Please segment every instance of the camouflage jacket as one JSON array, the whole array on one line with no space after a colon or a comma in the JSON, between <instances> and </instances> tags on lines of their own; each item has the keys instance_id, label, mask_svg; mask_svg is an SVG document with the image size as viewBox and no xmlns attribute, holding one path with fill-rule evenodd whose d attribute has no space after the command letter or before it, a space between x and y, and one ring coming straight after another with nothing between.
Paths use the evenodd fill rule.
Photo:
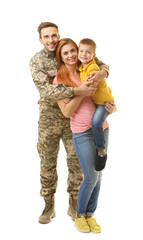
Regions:
<instances>
[{"instance_id":1,"label":"camouflage jacket","mask_svg":"<svg viewBox=\"0 0 143 240\"><path fill-rule=\"evenodd\" d=\"M41 105L45 105L45 107L47 106L52 115L53 109L54 109L58 111L59 112L60 110L57 103L57 99L60 99L68 97L72 97L73 95L72 87L67 87L61 84L57 85L52 85L53 80L56 75L57 71L57 65L55 53L49 53L43 49L41 51L37 53L31 58L30 63L30 68L32 77L35 84L40 94L40 100L37 102ZM98 58L94 58L98 66L102 69L109 70L109 66L104 64L102 61L98 60Z\"/></svg>"}]
</instances>

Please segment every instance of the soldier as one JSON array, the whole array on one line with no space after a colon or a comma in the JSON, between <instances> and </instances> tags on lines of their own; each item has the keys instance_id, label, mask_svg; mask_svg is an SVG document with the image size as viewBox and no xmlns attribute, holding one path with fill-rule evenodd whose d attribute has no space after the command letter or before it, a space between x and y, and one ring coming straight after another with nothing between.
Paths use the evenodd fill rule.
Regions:
<instances>
[{"instance_id":1,"label":"soldier","mask_svg":"<svg viewBox=\"0 0 143 240\"><path fill-rule=\"evenodd\" d=\"M55 53L58 42L60 38L57 25L49 22L44 22L39 25L38 29L39 35L39 39L44 48L33 56L30 61L30 68L33 80L40 94L39 107L38 138L37 149L41 160L40 165L40 175L41 189L40 194L44 197L45 203L45 207L39 219L39 223L49 223L54 216L55 218L54 199L54 195L56 191L57 183L57 173L56 169L57 161L57 157L59 150L59 145L60 139L62 139L67 155L68 176L67 187L67 191L69 194L69 203L68 214L74 221L75 220L78 191L83 179L82 172L72 144L72 135L68 119L64 117L59 108L57 103L57 99L61 99L74 96L74 95L91 96L95 89L87 84L84 84L79 87L71 88L73 87L66 87L62 84L58 85L52 85L52 83L57 71L57 65ZM93 79L99 81L108 76L109 67L96 58L96 62L101 70L93 74Z\"/></svg>"}]
</instances>

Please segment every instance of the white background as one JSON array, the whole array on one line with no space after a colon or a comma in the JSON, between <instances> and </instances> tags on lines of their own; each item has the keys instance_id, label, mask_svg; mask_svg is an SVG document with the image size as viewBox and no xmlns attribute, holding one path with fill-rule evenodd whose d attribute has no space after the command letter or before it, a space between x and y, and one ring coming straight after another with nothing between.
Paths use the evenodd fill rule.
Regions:
<instances>
[{"instance_id":1,"label":"white background","mask_svg":"<svg viewBox=\"0 0 143 240\"><path fill-rule=\"evenodd\" d=\"M142 220L143 210L142 183L143 179L142 174L142 103L142 64L143 46L142 24L143 20L141 0L99 1L94 0L82 1L43 1L31 1L5 0L0 7L0 29L1 33L0 42L1 75L0 108L1 115L0 120L0 158L1 162L0 173L0 221L2 240L12 239L19 240L59 238L68 239L111 239L142 239ZM78 43L81 38L86 37L93 38L97 44L97 57L106 63L110 65L110 75L107 80L115 98L118 112L109 117L110 129L109 157L107 166L103 174L102 185L98 207L95 216L102 227L102 234L84 234L77 231L71 219L67 216L68 200L68 195L66 191L67 171L65 151L61 142L61 146L58 161L58 171L59 179L56 197L56 218L48 225L38 225L38 218L42 211L44 206L43 200L40 196L40 180L39 176L40 166L40 160L36 148L38 132L38 104L39 94L34 85L29 69L29 59L42 48L38 40L37 26L43 21L50 21L58 24L61 37L69 37Z\"/></svg>"}]
</instances>

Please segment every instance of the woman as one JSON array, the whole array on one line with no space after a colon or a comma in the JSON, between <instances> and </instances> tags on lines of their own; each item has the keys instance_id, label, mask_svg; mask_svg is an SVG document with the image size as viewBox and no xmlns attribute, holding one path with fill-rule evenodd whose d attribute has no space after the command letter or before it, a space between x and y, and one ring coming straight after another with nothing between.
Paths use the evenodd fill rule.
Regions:
<instances>
[{"instance_id":1,"label":"woman","mask_svg":"<svg viewBox=\"0 0 143 240\"><path fill-rule=\"evenodd\" d=\"M77 215L75 220L75 224L78 230L82 232L101 232L101 227L97 223L93 215L95 211L97 206L97 202L100 189L101 177L101 172L95 171L95 165L96 151L91 126L91 122L93 115L95 111L95 105L90 97L75 96L68 102L62 100L58 100L58 104L63 114L68 118L70 117L70 123L71 129L73 133L73 144L81 166L84 175L84 179L79 190L77 205ZM58 70L56 78L54 80L54 84L59 84L61 83L73 87L81 85L80 79L80 75L78 69L78 48L75 42L70 39L61 39L58 45L56 54L57 62L57 70ZM111 113L116 110L115 104L106 103L105 108ZM108 125L107 120L103 126L106 138L106 147L107 149L108 135ZM93 83L94 92L96 88ZM88 80L83 83L87 84Z\"/></svg>"}]
</instances>

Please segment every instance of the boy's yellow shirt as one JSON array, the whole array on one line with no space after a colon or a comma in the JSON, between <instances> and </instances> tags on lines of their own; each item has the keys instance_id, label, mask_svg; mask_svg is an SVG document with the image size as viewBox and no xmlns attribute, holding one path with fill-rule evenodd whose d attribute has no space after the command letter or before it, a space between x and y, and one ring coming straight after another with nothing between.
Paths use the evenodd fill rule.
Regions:
<instances>
[{"instance_id":1,"label":"boy's yellow shirt","mask_svg":"<svg viewBox=\"0 0 143 240\"><path fill-rule=\"evenodd\" d=\"M92 97L95 104L103 105L105 101L110 102L114 101L114 98L113 98L111 89L107 86L106 80L105 79L100 82L99 83L97 87L97 89L95 93ZM82 83L84 82L88 75L89 75L95 71L99 71L100 69L93 59L93 60L88 63L84 68L82 65L82 63L79 67L81 82Z\"/></svg>"}]
</instances>

